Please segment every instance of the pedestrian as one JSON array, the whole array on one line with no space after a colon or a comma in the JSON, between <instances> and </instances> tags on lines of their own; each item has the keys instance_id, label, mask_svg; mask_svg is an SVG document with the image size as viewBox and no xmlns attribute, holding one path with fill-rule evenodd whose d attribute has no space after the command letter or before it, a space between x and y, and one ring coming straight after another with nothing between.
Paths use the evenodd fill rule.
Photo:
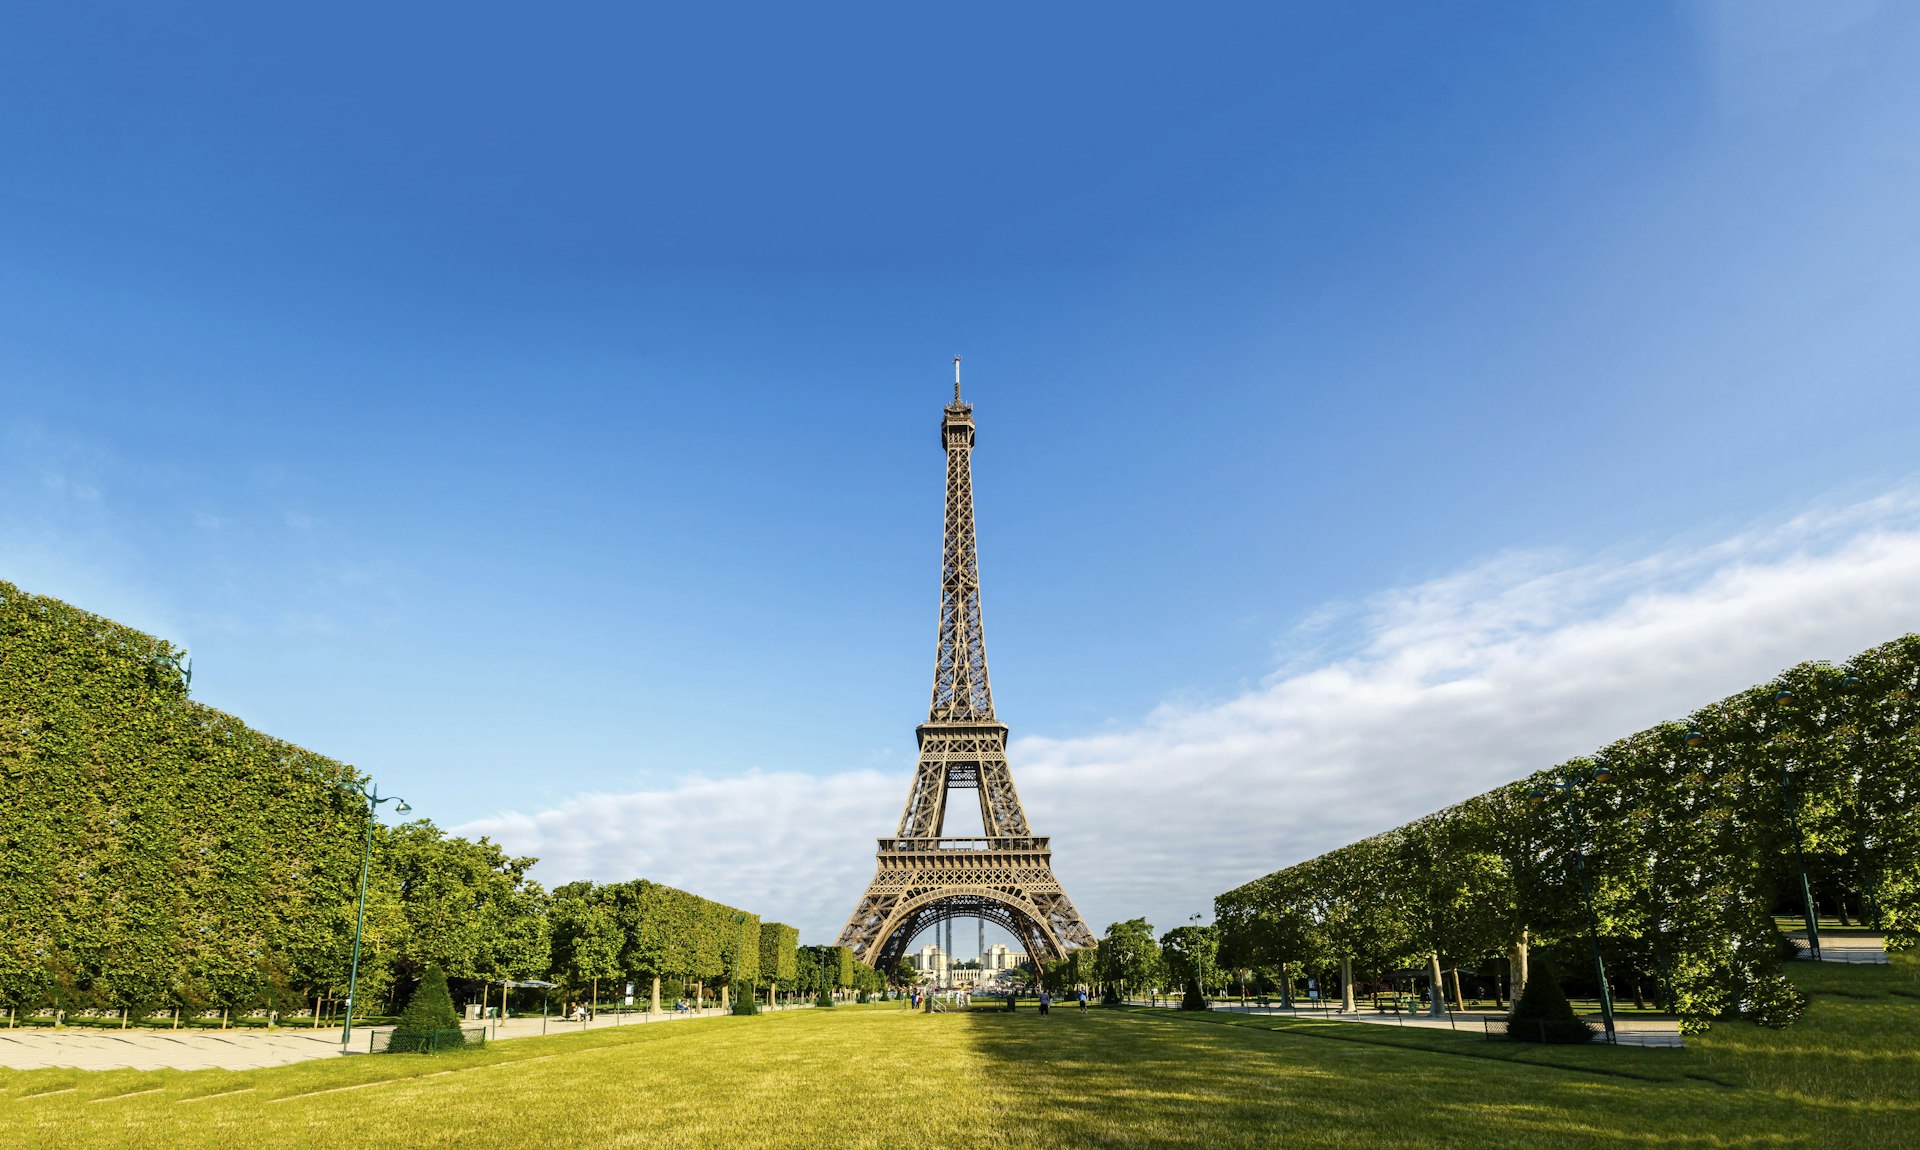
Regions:
<instances>
[{"instance_id":1,"label":"pedestrian","mask_svg":"<svg viewBox=\"0 0 1920 1150\"><path fill-rule=\"evenodd\" d=\"M1050 992L1042 988L1038 1001L1040 1015L1048 1015L1051 999Z\"/></svg>"},{"instance_id":2,"label":"pedestrian","mask_svg":"<svg viewBox=\"0 0 1920 1150\"><path fill-rule=\"evenodd\" d=\"M1088 998L1086 990L1082 988L1077 991L1078 1006L1081 1013L1085 1012L1087 1008Z\"/></svg>"}]
</instances>

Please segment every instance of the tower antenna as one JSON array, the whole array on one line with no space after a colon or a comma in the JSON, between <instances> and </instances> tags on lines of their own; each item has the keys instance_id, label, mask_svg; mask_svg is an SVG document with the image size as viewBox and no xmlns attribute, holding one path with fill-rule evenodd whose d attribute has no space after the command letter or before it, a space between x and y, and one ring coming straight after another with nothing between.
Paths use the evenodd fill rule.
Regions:
<instances>
[{"instance_id":1,"label":"tower antenna","mask_svg":"<svg viewBox=\"0 0 1920 1150\"><path fill-rule=\"evenodd\" d=\"M961 379L960 374L962 357L956 354L953 358L954 368L954 402L955 406L961 405Z\"/></svg>"}]
</instances>

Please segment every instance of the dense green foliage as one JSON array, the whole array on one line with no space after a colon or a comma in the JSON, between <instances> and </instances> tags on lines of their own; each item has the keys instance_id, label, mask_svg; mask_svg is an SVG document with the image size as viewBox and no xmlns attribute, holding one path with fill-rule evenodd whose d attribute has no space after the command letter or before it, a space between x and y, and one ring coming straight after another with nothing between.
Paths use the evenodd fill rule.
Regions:
<instances>
[{"instance_id":1,"label":"dense green foliage","mask_svg":"<svg viewBox=\"0 0 1920 1150\"><path fill-rule=\"evenodd\" d=\"M798 929L783 923L765 922L760 925L759 952L759 979L761 986L777 990L794 988L797 972Z\"/></svg>"},{"instance_id":2,"label":"dense green foliage","mask_svg":"<svg viewBox=\"0 0 1920 1150\"><path fill-rule=\"evenodd\" d=\"M1095 947L1071 951L1063 958L1046 962L1041 973L1041 986L1056 994L1067 995L1079 989L1096 987L1101 981L1099 970L1099 949Z\"/></svg>"},{"instance_id":3,"label":"dense green foliage","mask_svg":"<svg viewBox=\"0 0 1920 1150\"><path fill-rule=\"evenodd\" d=\"M1218 970L1219 937L1215 927L1189 925L1168 931L1161 937L1160 944L1162 959L1169 975L1183 990L1181 1009L1204 1010L1208 1005L1207 993L1215 983Z\"/></svg>"},{"instance_id":4,"label":"dense green foliage","mask_svg":"<svg viewBox=\"0 0 1920 1150\"><path fill-rule=\"evenodd\" d=\"M253 731L231 717L188 701L181 651L162 641L0 582L0 943L0 1002L132 1009L246 1007L284 1000L292 989L333 985L344 970L365 825L364 804L347 789L358 777L338 763Z\"/></svg>"},{"instance_id":5,"label":"dense green foliage","mask_svg":"<svg viewBox=\"0 0 1920 1150\"><path fill-rule=\"evenodd\" d=\"M813 995L817 1006L834 1006L834 993L839 990L857 988L878 989L880 974L855 961L849 948L835 945L799 947L796 957L796 988Z\"/></svg>"},{"instance_id":6,"label":"dense green foliage","mask_svg":"<svg viewBox=\"0 0 1920 1150\"><path fill-rule=\"evenodd\" d=\"M127 1010L135 1017L155 1010L288 1009L345 994L363 856L371 852L357 1009L368 1013L436 968L452 979L478 982L546 976L572 990L624 975L759 985L764 940L757 916L643 879L611 885L569 884L549 896L526 876L533 859L508 856L497 844L448 836L424 820L389 826L370 821L363 777L346 765L269 737L188 699L182 652L166 642L0 582L0 963L0 1006ZM791 967L791 929L771 952Z\"/></svg>"},{"instance_id":7,"label":"dense green foliage","mask_svg":"<svg viewBox=\"0 0 1920 1150\"><path fill-rule=\"evenodd\" d=\"M1095 961L1097 975L1103 989L1103 1001L1113 1002L1161 985L1165 970L1160 948L1154 938L1152 926L1142 917L1110 925L1104 936L1098 941Z\"/></svg>"},{"instance_id":8,"label":"dense green foliage","mask_svg":"<svg viewBox=\"0 0 1920 1150\"><path fill-rule=\"evenodd\" d=\"M1574 970L1589 943L1579 866L1582 859L1607 964L1618 982L1649 985L1697 1033L1712 1019L1737 1015L1776 1026L1793 1019L1803 1000L1782 975L1782 940L1773 915L1797 907L1796 832L1822 912L1879 926L1895 950L1920 940L1920 636L1909 636L1862 653L1842 666L1809 664L1703 709L1681 723L1662 724L1568 763L1247 884L1215 899L1225 952L1235 965L1383 973L1406 965L1477 969L1536 945L1564 955Z\"/></svg>"}]
</instances>

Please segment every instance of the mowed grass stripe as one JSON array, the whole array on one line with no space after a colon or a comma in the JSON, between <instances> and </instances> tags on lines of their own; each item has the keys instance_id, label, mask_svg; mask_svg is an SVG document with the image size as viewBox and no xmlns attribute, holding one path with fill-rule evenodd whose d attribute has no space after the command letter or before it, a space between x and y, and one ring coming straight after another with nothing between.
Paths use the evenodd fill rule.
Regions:
<instances>
[{"instance_id":1,"label":"mowed grass stripe","mask_svg":"<svg viewBox=\"0 0 1920 1150\"><path fill-rule=\"evenodd\" d=\"M255 1088L250 1086L209 1094L178 1098L176 1102L181 1104L202 1102L231 1097L235 1095L245 1094L253 1092Z\"/></svg>"},{"instance_id":2,"label":"mowed grass stripe","mask_svg":"<svg viewBox=\"0 0 1920 1150\"><path fill-rule=\"evenodd\" d=\"M169 1088L165 1086L156 1086L145 1089L97 1098L88 1099L88 1104L97 1104L116 1101L165 1091Z\"/></svg>"}]
</instances>

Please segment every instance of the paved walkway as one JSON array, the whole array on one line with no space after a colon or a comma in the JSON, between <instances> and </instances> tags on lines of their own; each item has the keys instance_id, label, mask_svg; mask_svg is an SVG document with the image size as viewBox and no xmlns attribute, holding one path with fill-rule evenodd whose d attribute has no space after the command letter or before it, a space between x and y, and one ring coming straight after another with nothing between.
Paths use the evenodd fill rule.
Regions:
<instances>
[{"instance_id":1,"label":"paved walkway","mask_svg":"<svg viewBox=\"0 0 1920 1150\"><path fill-rule=\"evenodd\" d=\"M58 1029L26 1029L0 1030L0 1066L17 1069L64 1067L92 1070L121 1069L252 1069L340 1055L339 1028L316 1030L282 1028L271 1032L139 1029L117 1030L69 1027Z\"/></svg>"},{"instance_id":2,"label":"paved walkway","mask_svg":"<svg viewBox=\"0 0 1920 1150\"><path fill-rule=\"evenodd\" d=\"M1852 964L1888 964L1884 936L1879 934L1829 934L1823 926L1821 940L1822 961ZM1799 949L1796 959L1809 960L1806 930L1802 929L1786 932Z\"/></svg>"},{"instance_id":3,"label":"paved walkway","mask_svg":"<svg viewBox=\"0 0 1920 1150\"><path fill-rule=\"evenodd\" d=\"M0 1029L0 1067L15 1069L72 1068L90 1070L126 1069L145 1070L254 1069L342 1055L338 1026L309 1030L296 1025L270 1031L244 1030L97 1029L81 1027ZM724 1013L715 1007L701 1011L615 1014L604 1012L590 1023L570 1022L558 1017L514 1017L501 1024L488 1023L489 1038L502 1040L574 1031L675 1021ZM352 1040L354 1052L365 1052L372 1036L390 1031L391 1027L355 1027ZM808 1009L808 1004L780 1009Z\"/></svg>"},{"instance_id":4,"label":"paved walkway","mask_svg":"<svg viewBox=\"0 0 1920 1150\"><path fill-rule=\"evenodd\" d=\"M1242 1006L1222 1000L1212 1007L1215 1011L1314 1019L1327 1021L1448 1030L1482 1036L1487 1035L1490 1025L1496 1035L1501 1035L1507 1016L1501 1011L1453 1012L1436 1019L1425 1014L1381 1013L1363 1004L1355 1014L1345 1014L1325 1009ZM1618 1044L1655 1047L1681 1047L1683 1043L1678 1021L1674 1019L1629 1017L1616 1017L1616 1039ZM1587 1018L1598 1030L1601 1020L1595 1015Z\"/></svg>"}]
</instances>

